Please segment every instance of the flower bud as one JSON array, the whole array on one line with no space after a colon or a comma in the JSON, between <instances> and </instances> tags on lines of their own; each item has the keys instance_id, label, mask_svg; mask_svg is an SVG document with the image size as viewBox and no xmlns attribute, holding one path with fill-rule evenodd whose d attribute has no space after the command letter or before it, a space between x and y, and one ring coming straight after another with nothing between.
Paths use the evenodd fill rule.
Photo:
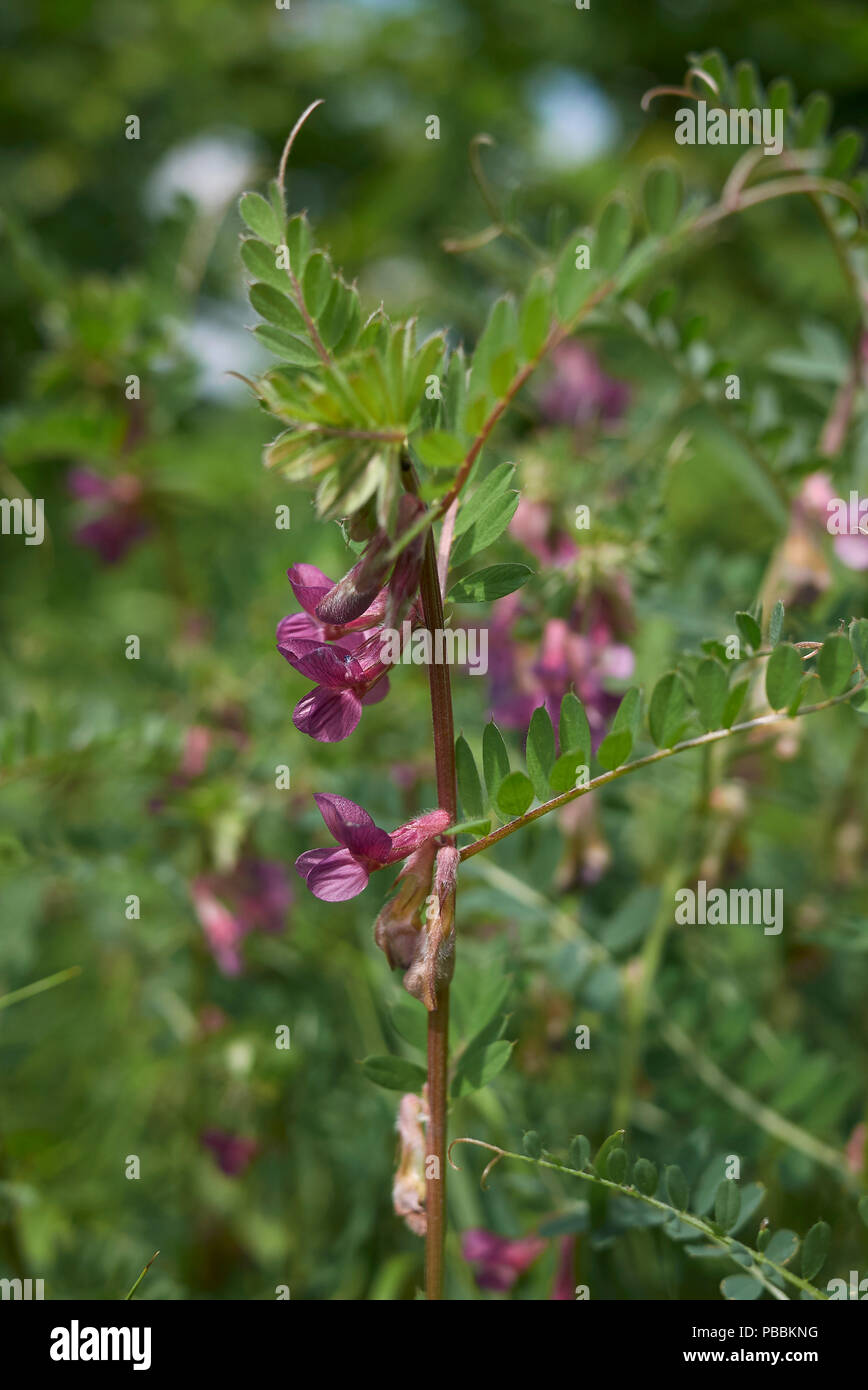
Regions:
<instances>
[{"instance_id":1,"label":"flower bud","mask_svg":"<svg viewBox=\"0 0 868 1390\"><path fill-rule=\"evenodd\" d=\"M397 1123L400 1145L399 1161L393 1184L393 1204L395 1212L416 1235L425 1236L427 1227L425 1208L426 1184L424 1168L425 1162L425 1136L423 1127L429 1118L425 1099L409 1092L402 1097L399 1108Z\"/></svg>"},{"instance_id":2,"label":"flower bud","mask_svg":"<svg viewBox=\"0 0 868 1390\"><path fill-rule=\"evenodd\" d=\"M429 839L407 859L397 879L398 891L384 906L377 918L374 929L374 941L385 954L391 968L407 969L415 956L419 941L421 929L419 914L430 890L435 851L434 841Z\"/></svg>"},{"instance_id":3,"label":"flower bud","mask_svg":"<svg viewBox=\"0 0 868 1390\"><path fill-rule=\"evenodd\" d=\"M437 1009L439 992L451 979L454 968L454 905L459 853L453 845L445 845L437 851L434 881L434 890L428 899L425 927L419 938L416 953L404 976L404 987L430 1011Z\"/></svg>"},{"instance_id":4,"label":"flower bud","mask_svg":"<svg viewBox=\"0 0 868 1390\"><path fill-rule=\"evenodd\" d=\"M322 623L332 626L343 626L361 617L375 600L392 567L387 560L389 540L384 531L378 531L366 548L361 558L342 579L337 582L317 605L316 615Z\"/></svg>"}]
</instances>

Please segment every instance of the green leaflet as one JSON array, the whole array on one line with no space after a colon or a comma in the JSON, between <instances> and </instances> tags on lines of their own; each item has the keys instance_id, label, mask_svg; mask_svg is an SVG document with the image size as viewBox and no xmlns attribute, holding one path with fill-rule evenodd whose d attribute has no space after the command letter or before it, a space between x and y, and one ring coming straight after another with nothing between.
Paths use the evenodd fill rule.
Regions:
<instances>
[{"instance_id":1,"label":"green leaflet","mask_svg":"<svg viewBox=\"0 0 868 1390\"><path fill-rule=\"evenodd\" d=\"M533 785L525 774L519 771L513 771L508 774L500 784L495 799L496 809L503 819L508 821L523 815L530 805L534 797Z\"/></svg>"},{"instance_id":2,"label":"green leaflet","mask_svg":"<svg viewBox=\"0 0 868 1390\"><path fill-rule=\"evenodd\" d=\"M259 194L254 192L247 192L239 200L239 211L246 224L256 235L273 246L280 242L283 234L283 223L274 207Z\"/></svg>"},{"instance_id":3,"label":"green leaflet","mask_svg":"<svg viewBox=\"0 0 868 1390\"><path fill-rule=\"evenodd\" d=\"M571 690L562 699L559 717L559 743L562 751L577 751L581 756L581 761L586 764L590 763L591 741L591 734L587 715L580 699Z\"/></svg>"},{"instance_id":4,"label":"green leaflet","mask_svg":"<svg viewBox=\"0 0 868 1390\"><path fill-rule=\"evenodd\" d=\"M562 253L556 270L554 303L557 317L563 324L574 319L599 280L594 270L592 240L585 231L579 230L573 234Z\"/></svg>"},{"instance_id":5,"label":"green leaflet","mask_svg":"<svg viewBox=\"0 0 868 1390\"><path fill-rule=\"evenodd\" d=\"M526 761L528 773L537 798L543 803L549 798L549 776L555 760L555 736L551 721L545 706L541 706L534 711L530 723L526 746Z\"/></svg>"},{"instance_id":6,"label":"green leaflet","mask_svg":"<svg viewBox=\"0 0 868 1390\"><path fill-rule=\"evenodd\" d=\"M868 674L868 619L860 618L852 623L850 629L850 636L851 644L857 660L862 670L863 676Z\"/></svg>"},{"instance_id":7,"label":"green leaflet","mask_svg":"<svg viewBox=\"0 0 868 1390\"><path fill-rule=\"evenodd\" d=\"M242 239L240 253L243 264L255 280L266 283L281 294L289 293L291 289L291 282L286 270L277 265L275 250L263 242L253 238Z\"/></svg>"},{"instance_id":8,"label":"green leaflet","mask_svg":"<svg viewBox=\"0 0 868 1390\"><path fill-rule=\"evenodd\" d=\"M828 638L821 649L817 658L817 671L825 692L829 696L836 696L841 694L848 688L854 664L853 650L848 637L844 633Z\"/></svg>"},{"instance_id":9,"label":"green leaflet","mask_svg":"<svg viewBox=\"0 0 868 1390\"><path fill-rule=\"evenodd\" d=\"M523 299L519 316L518 336L520 349L525 360L535 359L540 352L547 338L552 319L552 293L548 277L545 272L540 271L533 276Z\"/></svg>"},{"instance_id":10,"label":"green leaflet","mask_svg":"<svg viewBox=\"0 0 868 1390\"><path fill-rule=\"evenodd\" d=\"M427 1075L425 1068L418 1064L396 1056L383 1055L381 1056L368 1056L361 1064L364 1075L370 1080L383 1088L396 1091L418 1093L425 1083Z\"/></svg>"},{"instance_id":11,"label":"green leaflet","mask_svg":"<svg viewBox=\"0 0 868 1390\"><path fill-rule=\"evenodd\" d=\"M319 364L320 359L316 351L307 339L270 324L256 325L253 333L263 344L288 364L298 367L311 367Z\"/></svg>"},{"instance_id":12,"label":"green leaflet","mask_svg":"<svg viewBox=\"0 0 868 1390\"><path fill-rule=\"evenodd\" d=\"M466 453L465 446L461 439L443 430L433 430L426 433L414 435L410 440L410 444L422 463L429 467L437 469L454 469L463 461Z\"/></svg>"},{"instance_id":13,"label":"green leaflet","mask_svg":"<svg viewBox=\"0 0 868 1390\"><path fill-rule=\"evenodd\" d=\"M518 491L501 492L480 506L477 517L465 526L452 551L451 562L458 566L493 543L507 528L517 508L520 498Z\"/></svg>"},{"instance_id":14,"label":"green leaflet","mask_svg":"<svg viewBox=\"0 0 868 1390\"><path fill-rule=\"evenodd\" d=\"M510 770L508 753L502 736L494 721L489 721L483 732L483 772L490 801L494 802L500 785L508 775Z\"/></svg>"},{"instance_id":15,"label":"green leaflet","mask_svg":"<svg viewBox=\"0 0 868 1390\"><path fill-rule=\"evenodd\" d=\"M762 641L760 625L756 618L748 612L737 612L736 617L736 623L742 640L750 650L759 650L762 645Z\"/></svg>"},{"instance_id":16,"label":"green leaflet","mask_svg":"<svg viewBox=\"0 0 868 1390\"><path fill-rule=\"evenodd\" d=\"M741 1207L741 1193L737 1183L733 1180L724 1178L720 1183L715 1194L714 1207L714 1218L717 1224L725 1231L729 1231L735 1227L739 1218Z\"/></svg>"},{"instance_id":17,"label":"green leaflet","mask_svg":"<svg viewBox=\"0 0 868 1390\"><path fill-rule=\"evenodd\" d=\"M766 696L772 708L777 710L791 707L799 692L803 674L802 660L797 649L789 644L783 644L776 646L769 658L765 675Z\"/></svg>"},{"instance_id":18,"label":"green leaflet","mask_svg":"<svg viewBox=\"0 0 868 1390\"><path fill-rule=\"evenodd\" d=\"M689 717L689 702L686 688L680 676L675 672L669 672L658 681L652 694L648 715L651 737L659 748L670 748L677 742L684 731Z\"/></svg>"},{"instance_id":19,"label":"green leaflet","mask_svg":"<svg viewBox=\"0 0 868 1390\"><path fill-rule=\"evenodd\" d=\"M527 566L513 563L491 566L454 582L450 588L448 596L453 602L482 602L493 601L514 591L523 585L531 578L533 573Z\"/></svg>"},{"instance_id":20,"label":"green leaflet","mask_svg":"<svg viewBox=\"0 0 868 1390\"><path fill-rule=\"evenodd\" d=\"M487 809L487 799L484 793L474 757L466 740L461 734L456 742L456 771L458 791L462 806L467 817L472 820L484 820Z\"/></svg>"},{"instance_id":21,"label":"green leaflet","mask_svg":"<svg viewBox=\"0 0 868 1390\"><path fill-rule=\"evenodd\" d=\"M455 1099L481 1089L492 1081L506 1066L509 1062L514 1043L507 1040L499 1040L485 1045L471 1047L461 1056L457 1064L450 1092Z\"/></svg>"},{"instance_id":22,"label":"green leaflet","mask_svg":"<svg viewBox=\"0 0 868 1390\"><path fill-rule=\"evenodd\" d=\"M675 224L680 208L683 194L680 170L676 165L666 162L651 168L646 176L643 186L643 199L646 218L651 231L656 235L666 235Z\"/></svg>"},{"instance_id":23,"label":"green leaflet","mask_svg":"<svg viewBox=\"0 0 868 1390\"><path fill-rule=\"evenodd\" d=\"M632 215L629 205L621 195L616 194L606 203L599 220L594 242L596 266L607 272L615 270L622 262L628 249L632 233Z\"/></svg>"},{"instance_id":24,"label":"green leaflet","mask_svg":"<svg viewBox=\"0 0 868 1390\"><path fill-rule=\"evenodd\" d=\"M306 263L301 280L302 290L306 306L312 318L317 321L325 309L332 291L333 274L329 259L321 252L317 251L312 254Z\"/></svg>"},{"instance_id":25,"label":"green leaflet","mask_svg":"<svg viewBox=\"0 0 868 1390\"><path fill-rule=\"evenodd\" d=\"M271 285L265 283L257 282L250 287L249 296L253 308L271 324L307 337L307 326L302 314L287 293L282 293Z\"/></svg>"},{"instance_id":26,"label":"green leaflet","mask_svg":"<svg viewBox=\"0 0 868 1390\"><path fill-rule=\"evenodd\" d=\"M729 685L727 673L715 659L710 657L699 664L694 681L694 700L704 729L708 731L723 727L724 712L729 694Z\"/></svg>"},{"instance_id":27,"label":"green leaflet","mask_svg":"<svg viewBox=\"0 0 868 1390\"><path fill-rule=\"evenodd\" d=\"M610 730L600 745L597 756L602 767L607 770L613 770L624 763L631 752L640 717L641 705L640 691L636 688L631 688L624 696L616 713Z\"/></svg>"}]
</instances>

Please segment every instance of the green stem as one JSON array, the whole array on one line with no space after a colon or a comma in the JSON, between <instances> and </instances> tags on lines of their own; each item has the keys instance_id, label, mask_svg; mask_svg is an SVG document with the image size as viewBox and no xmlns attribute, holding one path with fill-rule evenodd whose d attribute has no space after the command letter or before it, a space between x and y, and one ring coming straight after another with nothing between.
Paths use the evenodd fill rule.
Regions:
<instances>
[{"instance_id":1,"label":"green stem","mask_svg":"<svg viewBox=\"0 0 868 1390\"><path fill-rule=\"evenodd\" d=\"M806 1280L768 1258L766 1255L723 1233L692 1213L680 1210L631 1186L623 1186L593 1172L576 1170L550 1158L536 1158L505 1150L493 1144L469 1137L455 1139L448 1150L453 1168L457 1166L451 1158L452 1149L459 1143L468 1143L494 1153L495 1157L484 1172L483 1180L494 1164L504 1157L559 1172L608 1189L619 1195L635 1199L692 1227L733 1258L736 1247L747 1252L758 1267L764 1267L816 1300L828 1301L828 1296ZM783 1295L762 1275L762 1268L747 1269L736 1259L740 1272L750 1274L779 1299Z\"/></svg>"},{"instance_id":2,"label":"green stem","mask_svg":"<svg viewBox=\"0 0 868 1390\"><path fill-rule=\"evenodd\" d=\"M463 861L479 853L544 815L625 775L658 762L680 752L703 747L741 733L787 721L791 718L815 713L846 702L868 685L867 677L842 694L799 710L792 716L785 712L766 714L724 729L714 730L657 751L600 775L586 784L569 790L536 807L461 849L459 858Z\"/></svg>"},{"instance_id":3,"label":"green stem","mask_svg":"<svg viewBox=\"0 0 868 1390\"><path fill-rule=\"evenodd\" d=\"M125 1296L124 1301L130 1301L139 1286L160 1252L157 1250L144 1267L133 1285Z\"/></svg>"}]
</instances>

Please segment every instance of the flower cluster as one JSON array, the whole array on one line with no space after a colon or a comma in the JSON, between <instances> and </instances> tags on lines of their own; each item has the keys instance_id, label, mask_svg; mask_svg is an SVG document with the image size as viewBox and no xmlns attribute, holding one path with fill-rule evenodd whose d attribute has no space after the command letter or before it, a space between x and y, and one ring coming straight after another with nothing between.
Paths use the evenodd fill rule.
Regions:
<instances>
[{"instance_id":1,"label":"flower cluster","mask_svg":"<svg viewBox=\"0 0 868 1390\"><path fill-rule=\"evenodd\" d=\"M607 689L609 681L621 682L631 677L635 658L623 639L632 631L629 588L621 576L616 576L604 583L598 583L585 598L576 598L567 617L546 619L538 649L517 639L515 632L524 611L521 595L511 594L494 604L489 632L489 671L491 711L496 722L510 728L526 729L534 710L543 702L556 725L562 698L572 687L585 707L596 749L621 698ZM511 523L511 533L549 568L567 570L580 554L573 540L553 524L551 510L545 504L522 500Z\"/></svg>"},{"instance_id":2,"label":"flower cluster","mask_svg":"<svg viewBox=\"0 0 868 1390\"><path fill-rule=\"evenodd\" d=\"M335 584L314 565L296 564L288 570L289 581L302 612L283 617L277 628L277 649L296 671L315 682L314 688L297 705L292 718L296 728L320 742L338 742L348 738L359 724L363 706L379 702L388 692L388 663L383 656L383 630L398 628L407 614L414 618L424 542L421 534L406 545L393 565L388 559L390 540L385 530L376 530L358 563ZM407 493L398 506L399 536L420 515L424 505Z\"/></svg>"}]
</instances>

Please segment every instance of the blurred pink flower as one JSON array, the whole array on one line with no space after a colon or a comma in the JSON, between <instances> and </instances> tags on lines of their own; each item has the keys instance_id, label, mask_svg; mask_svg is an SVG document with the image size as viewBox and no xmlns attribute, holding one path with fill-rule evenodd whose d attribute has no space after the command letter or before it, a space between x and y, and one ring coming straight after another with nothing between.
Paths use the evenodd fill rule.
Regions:
<instances>
[{"instance_id":1,"label":"blurred pink flower","mask_svg":"<svg viewBox=\"0 0 868 1390\"><path fill-rule=\"evenodd\" d=\"M550 567L563 568L578 556L579 550L572 537L556 524L552 508L547 504L522 497L510 523L510 533L545 565Z\"/></svg>"},{"instance_id":2,"label":"blurred pink flower","mask_svg":"<svg viewBox=\"0 0 868 1390\"><path fill-rule=\"evenodd\" d=\"M87 504L93 515L74 531L74 538L78 544L96 551L103 563L109 565L119 563L133 546L152 530L142 510L143 487L141 483L134 475L124 474L108 479L90 469L78 467L71 470L67 478L68 491L76 498Z\"/></svg>"},{"instance_id":3,"label":"blurred pink flower","mask_svg":"<svg viewBox=\"0 0 868 1390\"><path fill-rule=\"evenodd\" d=\"M233 1177L243 1174L260 1147L255 1139L232 1134L226 1131L215 1128L209 1128L200 1134L200 1142L211 1151L221 1171L228 1176Z\"/></svg>"},{"instance_id":4,"label":"blurred pink flower","mask_svg":"<svg viewBox=\"0 0 868 1390\"><path fill-rule=\"evenodd\" d=\"M503 1292L509 1290L546 1247L546 1240L532 1236L517 1240L511 1240L481 1229L472 1229L462 1235L462 1254L465 1260L476 1266L475 1275L477 1284L480 1288Z\"/></svg>"},{"instance_id":5,"label":"blurred pink flower","mask_svg":"<svg viewBox=\"0 0 868 1390\"><path fill-rule=\"evenodd\" d=\"M574 339L566 339L552 354L551 359L555 373L540 397L540 408L544 419L551 424L570 425L577 429L600 421L609 422L618 420L625 412L629 403L630 391L627 384L610 377L600 366L595 356Z\"/></svg>"},{"instance_id":6,"label":"blurred pink flower","mask_svg":"<svg viewBox=\"0 0 868 1390\"><path fill-rule=\"evenodd\" d=\"M631 677L635 663L631 648L618 638L630 630L629 593L625 584L617 580L607 589L594 589L587 601L577 603L568 619L552 618L545 621L538 650L514 637L513 629L521 613L521 597L512 594L494 603L489 631L489 676L491 711L495 721L507 727L526 729L534 709L544 702L553 723L557 725L562 698L572 687L585 706L596 749L622 697L606 688L609 681L622 683Z\"/></svg>"},{"instance_id":7,"label":"blurred pink flower","mask_svg":"<svg viewBox=\"0 0 868 1390\"><path fill-rule=\"evenodd\" d=\"M833 548L837 557L849 570L862 571L868 569L868 535L858 532L852 534L836 535L829 531L830 505L839 497L829 475L822 471L816 471L805 478L792 506L792 531L797 531L807 523L812 523L815 530L820 528L833 536Z\"/></svg>"},{"instance_id":8,"label":"blurred pink flower","mask_svg":"<svg viewBox=\"0 0 868 1390\"><path fill-rule=\"evenodd\" d=\"M854 1128L846 1146L846 1155L847 1165L851 1172L857 1175L862 1173L865 1163L866 1135L866 1126L863 1121Z\"/></svg>"},{"instance_id":9,"label":"blurred pink flower","mask_svg":"<svg viewBox=\"0 0 868 1390\"><path fill-rule=\"evenodd\" d=\"M287 911L294 894L281 864L248 856L240 860L234 871L227 874L202 875L193 880L190 889L193 905L211 951L221 972L229 976L238 976L242 969L241 944L246 935L253 930L276 932L283 931Z\"/></svg>"},{"instance_id":10,"label":"blurred pink flower","mask_svg":"<svg viewBox=\"0 0 868 1390\"><path fill-rule=\"evenodd\" d=\"M213 738L212 731L205 725L197 724L189 727L185 734L179 766L173 779L177 785L184 785L201 776L206 769Z\"/></svg>"}]
</instances>

